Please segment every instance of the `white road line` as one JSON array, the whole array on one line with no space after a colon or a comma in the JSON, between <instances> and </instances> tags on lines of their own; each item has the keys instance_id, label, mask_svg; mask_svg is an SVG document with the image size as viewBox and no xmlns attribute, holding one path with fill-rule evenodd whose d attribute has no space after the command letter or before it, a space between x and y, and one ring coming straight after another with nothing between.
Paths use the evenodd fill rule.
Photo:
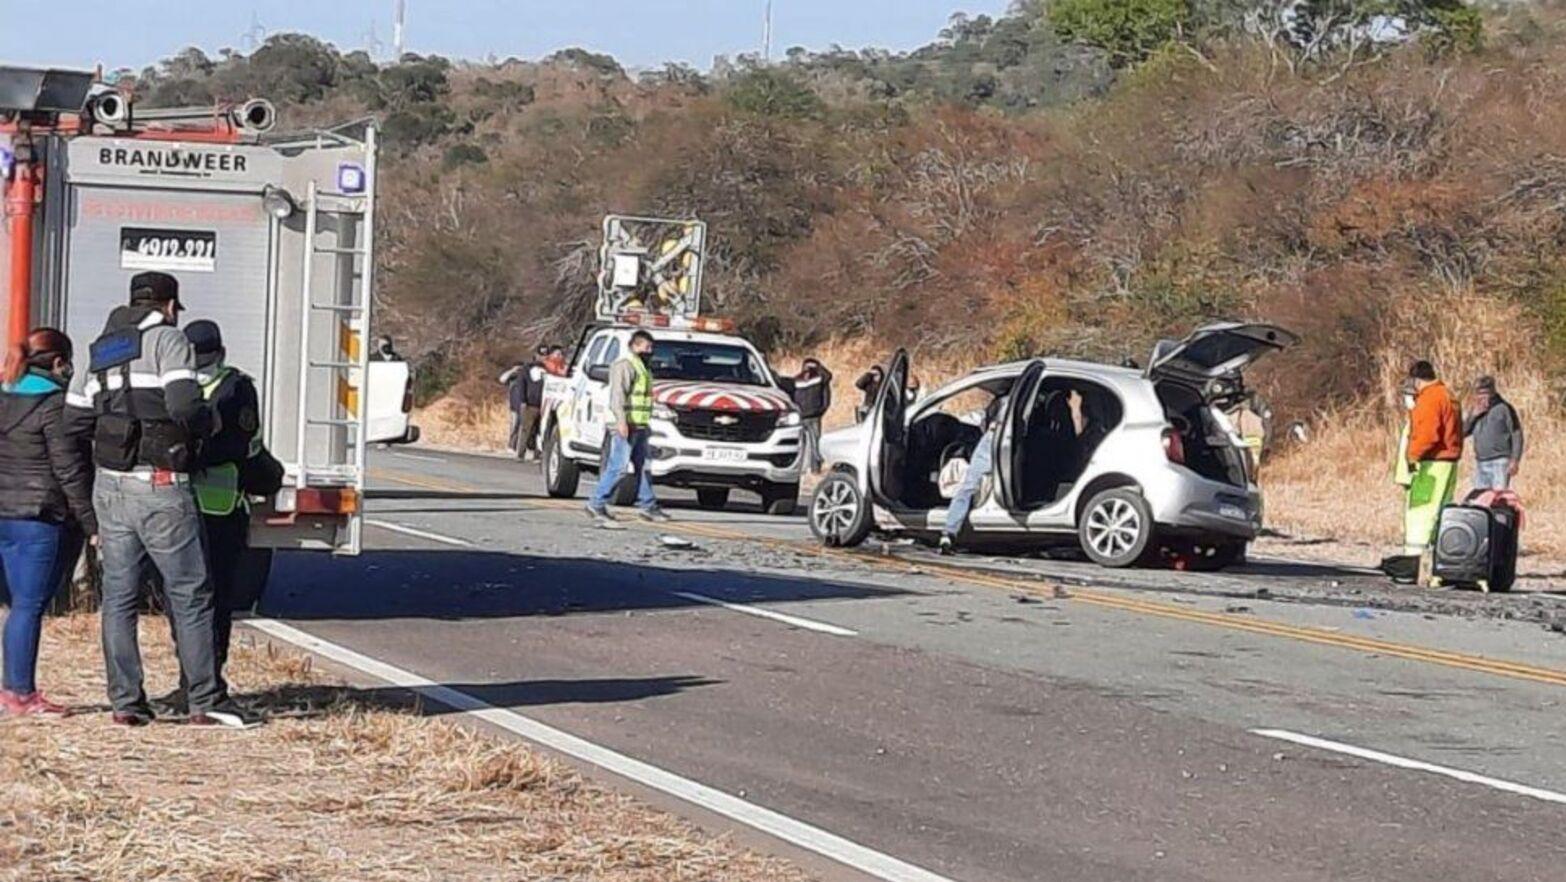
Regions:
<instances>
[{"instance_id":1,"label":"white road line","mask_svg":"<svg viewBox=\"0 0 1566 882\"><path fill-rule=\"evenodd\" d=\"M458 547L469 548L474 547L474 543L467 540L376 519L365 519L364 524L371 526L415 537Z\"/></svg>"},{"instance_id":2,"label":"white road line","mask_svg":"<svg viewBox=\"0 0 1566 882\"><path fill-rule=\"evenodd\" d=\"M856 843L822 829L736 797L581 738L508 709L497 708L466 693L322 639L276 620L255 617L245 622L267 634L391 684L414 690L434 701L490 723L560 753L683 800L888 882L948 882L952 880Z\"/></svg>"},{"instance_id":3,"label":"white road line","mask_svg":"<svg viewBox=\"0 0 1566 882\"><path fill-rule=\"evenodd\" d=\"M790 615L759 607L729 602L699 594L675 591L669 593L680 598L720 607L739 613L777 621L801 628L837 636L851 637L859 635L857 631L809 619Z\"/></svg>"},{"instance_id":4,"label":"white road line","mask_svg":"<svg viewBox=\"0 0 1566 882\"><path fill-rule=\"evenodd\" d=\"M444 463L448 462L445 458L396 451L392 451L389 455L405 459L428 462L440 463Z\"/></svg>"},{"instance_id":5,"label":"white road line","mask_svg":"<svg viewBox=\"0 0 1566 882\"><path fill-rule=\"evenodd\" d=\"M1278 729L1253 729L1252 734L1352 756L1397 767L1431 773L1470 783L1478 784L1506 792L1560 804L1566 804L1566 794L1489 777L1475 773L1420 761L1329 740Z\"/></svg>"}]
</instances>

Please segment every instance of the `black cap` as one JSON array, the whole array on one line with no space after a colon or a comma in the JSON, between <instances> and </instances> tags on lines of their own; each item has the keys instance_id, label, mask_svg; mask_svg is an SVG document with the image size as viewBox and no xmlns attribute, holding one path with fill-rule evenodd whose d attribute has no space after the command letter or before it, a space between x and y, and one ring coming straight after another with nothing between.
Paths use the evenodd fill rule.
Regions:
<instances>
[{"instance_id":1,"label":"black cap","mask_svg":"<svg viewBox=\"0 0 1566 882\"><path fill-rule=\"evenodd\" d=\"M1494 377L1489 375L1483 375L1476 380L1475 385L1478 390L1492 392L1496 391L1496 381Z\"/></svg>"},{"instance_id":2,"label":"black cap","mask_svg":"<svg viewBox=\"0 0 1566 882\"><path fill-rule=\"evenodd\" d=\"M134 305L162 305L172 301L179 305L179 285L177 279L166 273L155 271L147 271L134 275L130 281L130 302Z\"/></svg>"},{"instance_id":3,"label":"black cap","mask_svg":"<svg viewBox=\"0 0 1566 882\"><path fill-rule=\"evenodd\" d=\"M215 322L208 320L198 320L191 323L183 330L196 355L198 364L205 366L222 358L224 349L220 328Z\"/></svg>"}]
</instances>

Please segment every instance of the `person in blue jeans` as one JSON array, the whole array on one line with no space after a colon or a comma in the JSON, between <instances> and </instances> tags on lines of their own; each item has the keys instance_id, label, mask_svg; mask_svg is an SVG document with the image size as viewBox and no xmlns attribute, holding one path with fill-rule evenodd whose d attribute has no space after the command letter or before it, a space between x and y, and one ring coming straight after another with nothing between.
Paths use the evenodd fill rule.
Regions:
<instances>
[{"instance_id":1,"label":"person in blue jeans","mask_svg":"<svg viewBox=\"0 0 1566 882\"><path fill-rule=\"evenodd\" d=\"M0 558L11 603L3 634L3 687L0 691L0 714L21 716L65 714L66 709L48 700L38 689L35 677L43 614L70 564L65 549L73 545L66 540L72 520L91 537L96 535L97 523L91 501L92 471L88 451L64 431L63 410L72 361L72 342L61 332L41 327L8 350L0 371L0 474L6 477L0 488Z\"/></svg>"},{"instance_id":2,"label":"person in blue jeans","mask_svg":"<svg viewBox=\"0 0 1566 882\"><path fill-rule=\"evenodd\" d=\"M608 503L628 464L635 470L638 487L636 505L643 520L665 522L671 519L658 505L646 466L651 433L650 424L653 405L651 374L647 362L654 345L653 337L642 329L631 335L627 352L611 366L609 380L609 407L613 421L611 445L608 460L601 466L599 479L587 506L588 516L602 529L619 529L620 525L607 510Z\"/></svg>"},{"instance_id":3,"label":"person in blue jeans","mask_svg":"<svg viewBox=\"0 0 1566 882\"><path fill-rule=\"evenodd\" d=\"M993 456L995 437L999 427L1000 415L1004 406L1004 396L996 396L985 411L983 433L975 447L962 483L950 503L942 535L939 541L939 552L944 555L954 554L956 541L967 520L972 508L974 498L984 481L993 471Z\"/></svg>"}]
</instances>

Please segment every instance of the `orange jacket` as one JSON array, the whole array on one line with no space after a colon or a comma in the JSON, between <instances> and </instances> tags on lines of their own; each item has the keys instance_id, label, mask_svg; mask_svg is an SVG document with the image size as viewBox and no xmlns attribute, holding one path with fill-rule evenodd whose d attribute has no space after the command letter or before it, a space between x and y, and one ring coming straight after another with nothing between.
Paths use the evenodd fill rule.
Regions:
<instances>
[{"instance_id":1,"label":"orange jacket","mask_svg":"<svg viewBox=\"0 0 1566 882\"><path fill-rule=\"evenodd\" d=\"M1410 433L1407 454L1409 462L1432 461L1457 461L1461 459L1463 444L1463 430L1459 407L1444 384L1437 380L1418 393L1410 419Z\"/></svg>"}]
</instances>

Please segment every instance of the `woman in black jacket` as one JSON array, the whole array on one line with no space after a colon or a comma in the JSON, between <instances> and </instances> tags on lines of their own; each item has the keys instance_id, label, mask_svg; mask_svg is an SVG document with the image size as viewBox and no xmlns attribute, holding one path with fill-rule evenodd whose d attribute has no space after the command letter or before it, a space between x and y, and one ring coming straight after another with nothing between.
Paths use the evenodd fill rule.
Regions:
<instances>
[{"instance_id":1,"label":"woman in black jacket","mask_svg":"<svg viewBox=\"0 0 1566 882\"><path fill-rule=\"evenodd\" d=\"M65 394L71 372L72 344L66 334L42 327L7 352L0 374L0 472L6 479L0 486L0 556L12 603L3 633L3 688L0 692L0 713L11 715L61 715L66 710L44 698L35 685L35 672L43 613L61 579L67 524L72 519L91 537L98 530L91 502L92 465L86 447L64 433L62 416Z\"/></svg>"}]
</instances>

